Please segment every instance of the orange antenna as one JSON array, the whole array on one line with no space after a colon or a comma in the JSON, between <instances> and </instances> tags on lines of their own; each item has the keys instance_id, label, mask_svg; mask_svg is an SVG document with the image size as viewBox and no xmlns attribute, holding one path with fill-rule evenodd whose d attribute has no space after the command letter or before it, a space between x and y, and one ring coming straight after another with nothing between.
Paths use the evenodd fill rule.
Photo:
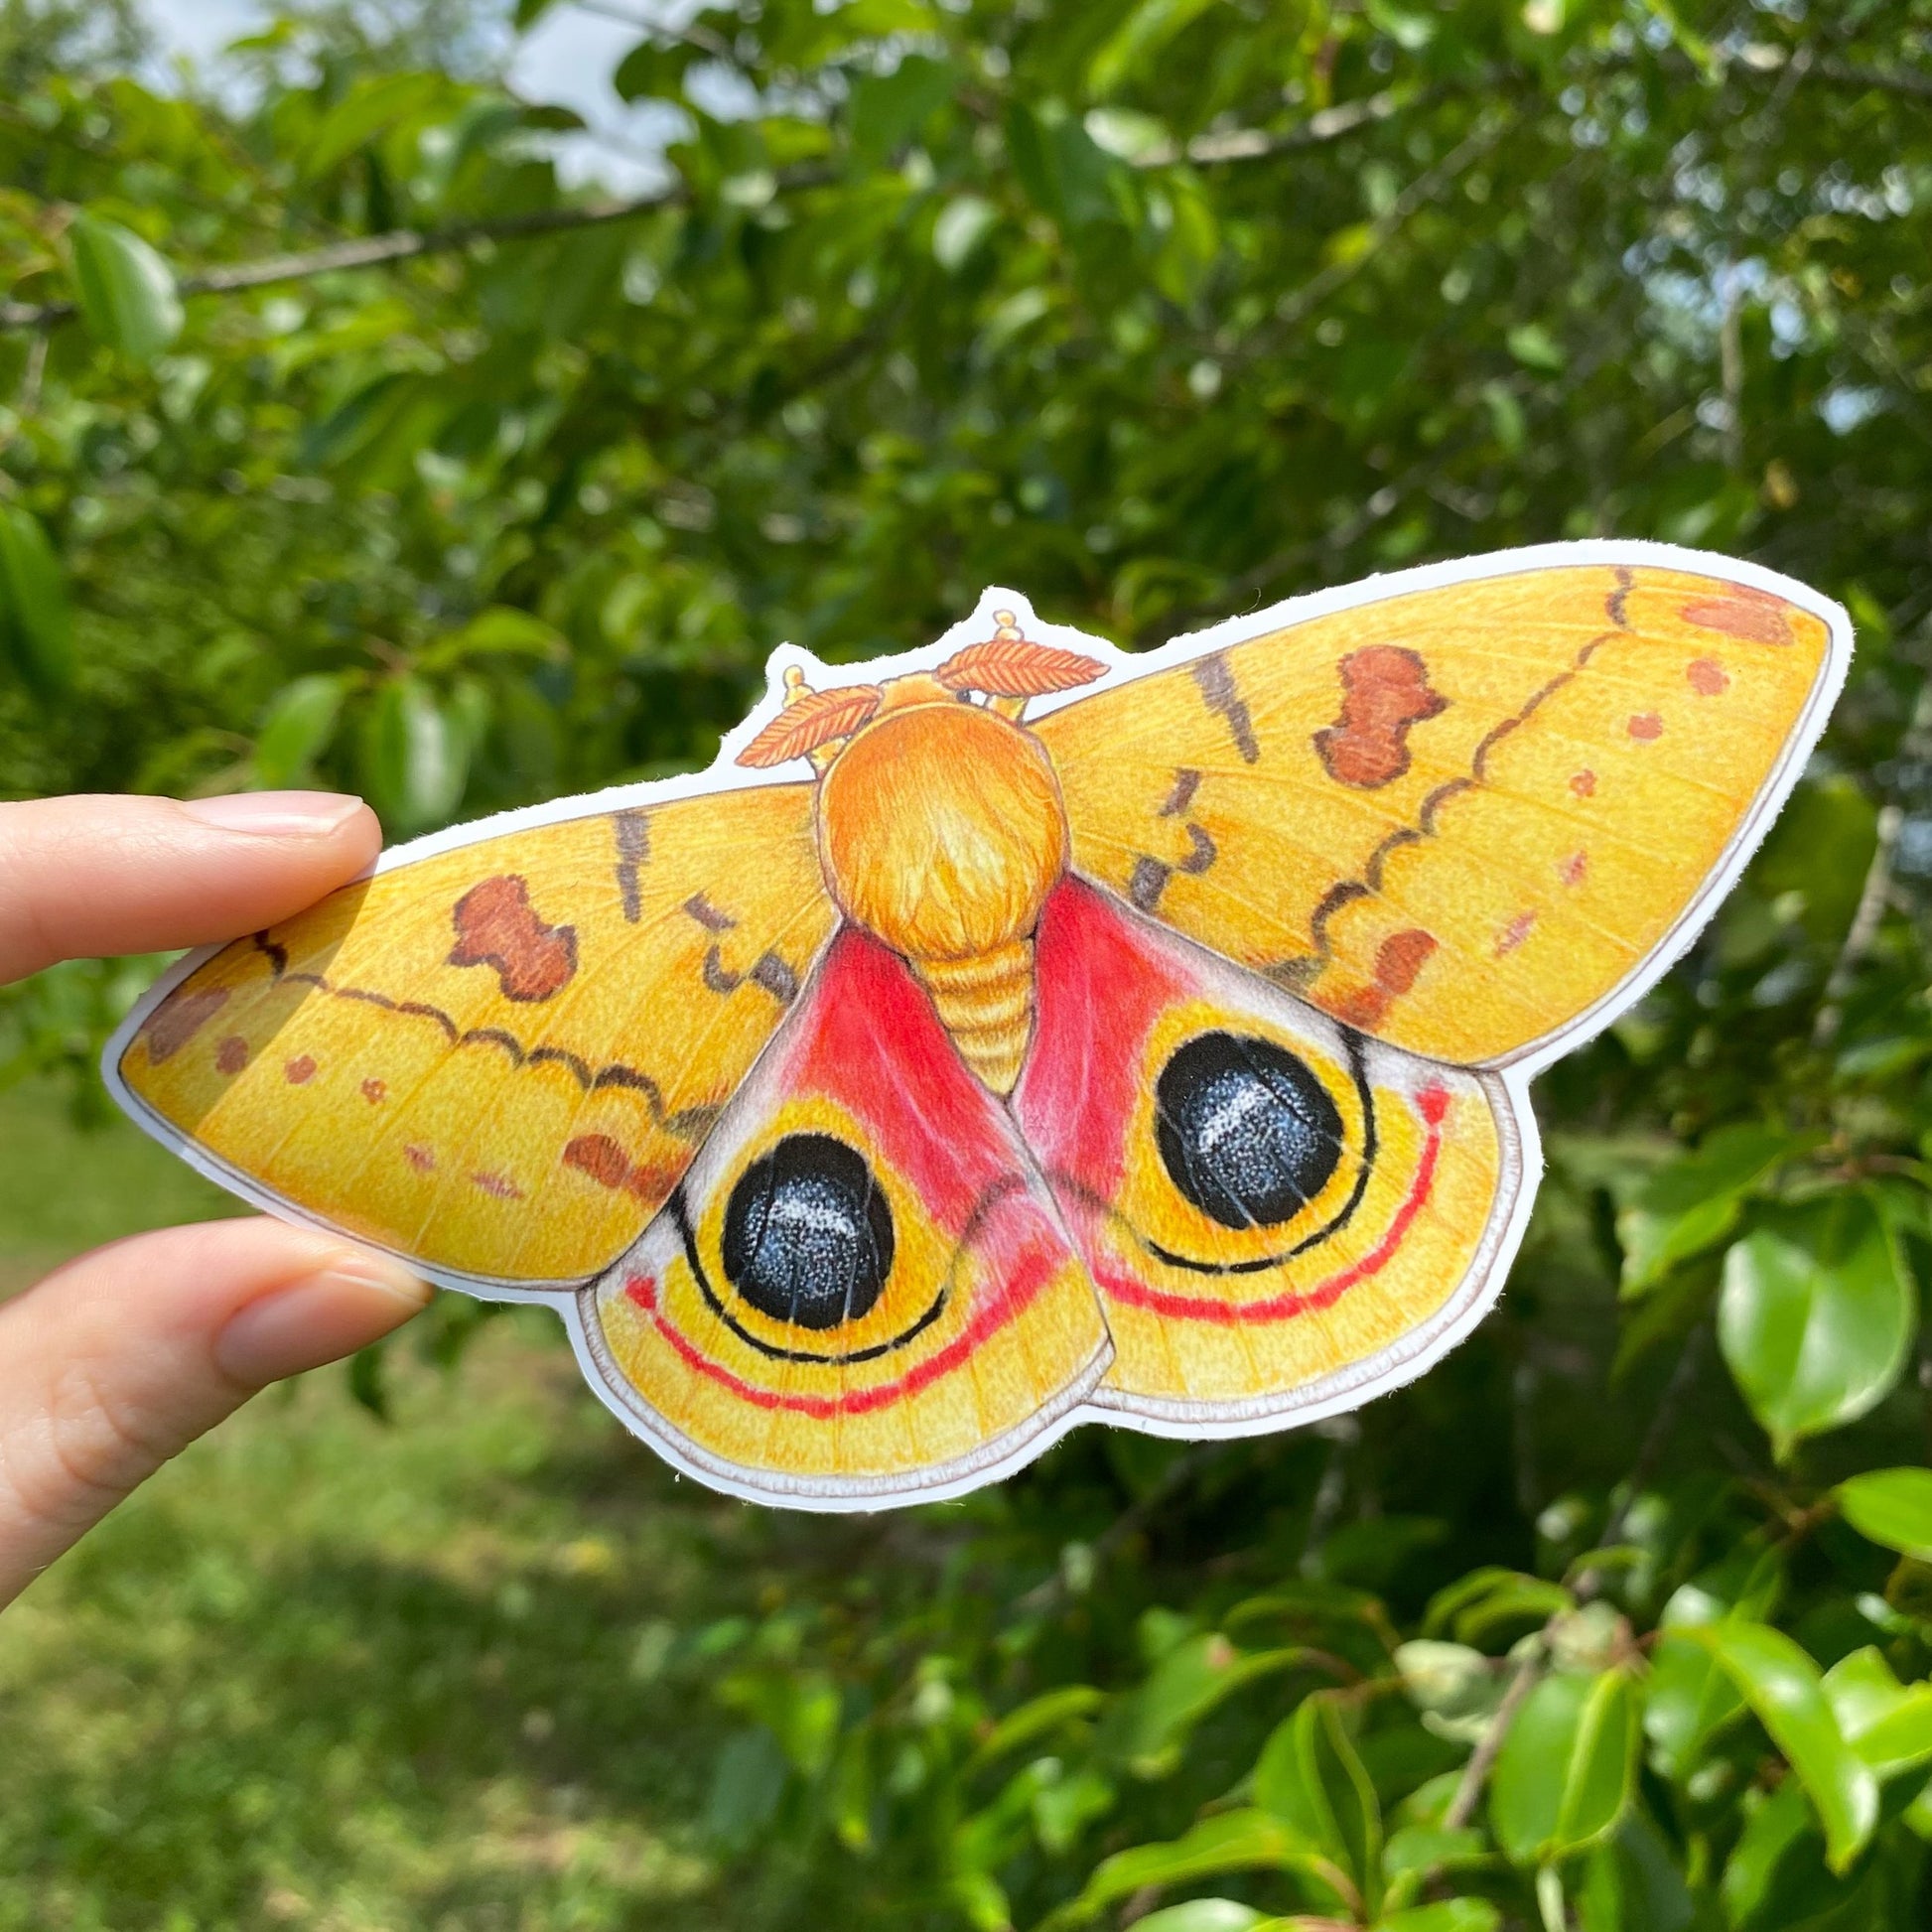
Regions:
<instances>
[{"instance_id":1,"label":"orange antenna","mask_svg":"<svg viewBox=\"0 0 1932 1932\"><path fill-rule=\"evenodd\" d=\"M976 690L996 699L1020 700L1078 687L1105 674L1103 663L1073 651L1030 641L1019 630L1015 612L1001 610L992 613L996 628L993 638L962 647L941 665L936 674L940 683L953 691Z\"/></svg>"},{"instance_id":2,"label":"orange antenna","mask_svg":"<svg viewBox=\"0 0 1932 1932\"><path fill-rule=\"evenodd\" d=\"M829 759L818 756L865 724L878 711L884 693L874 685L849 686L821 692L805 688L802 669L794 665L785 669L783 710L762 728L736 758L739 765L763 768L781 764L799 757L809 757L820 770Z\"/></svg>"}]
</instances>

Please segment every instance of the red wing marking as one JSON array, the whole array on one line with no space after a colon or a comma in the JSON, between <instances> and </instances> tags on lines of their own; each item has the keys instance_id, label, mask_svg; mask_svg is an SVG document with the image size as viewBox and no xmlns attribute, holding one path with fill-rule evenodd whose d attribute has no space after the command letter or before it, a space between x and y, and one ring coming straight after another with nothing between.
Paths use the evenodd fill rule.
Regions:
<instances>
[{"instance_id":1,"label":"red wing marking","mask_svg":"<svg viewBox=\"0 0 1932 1932\"><path fill-rule=\"evenodd\" d=\"M1379 788L1406 773L1412 759L1406 743L1410 728L1445 711L1449 701L1430 687L1425 661L1414 649L1383 643L1356 650L1339 660L1344 700L1336 723L1313 734L1313 746L1332 779L1362 789Z\"/></svg>"},{"instance_id":2,"label":"red wing marking","mask_svg":"<svg viewBox=\"0 0 1932 1932\"><path fill-rule=\"evenodd\" d=\"M313 1056L305 1054L286 1061L283 1075L289 1084L305 1085L314 1078L318 1070L318 1064Z\"/></svg>"},{"instance_id":3,"label":"red wing marking","mask_svg":"<svg viewBox=\"0 0 1932 1932\"><path fill-rule=\"evenodd\" d=\"M1364 1030L1372 1030L1383 1019L1391 1002L1408 992L1439 945L1435 937L1423 929L1407 929L1385 938L1377 950L1373 984L1348 994L1336 1007L1337 1018Z\"/></svg>"},{"instance_id":4,"label":"red wing marking","mask_svg":"<svg viewBox=\"0 0 1932 1932\"><path fill-rule=\"evenodd\" d=\"M713 1380L758 1408L803 1414L819 1420L872 1413L916 1395L963 1363L995 1333L1023 1313L1051 1277L1057 1258L1035 1249L1024 1258L1011 1278L980 1308L953 1340L896 1380L828 1397L758 1389L705 1355L654 1307L654 1283L635 1279L626 1285L625 1295L652 1314L654 1326L687 1366Z\"/></svg>"},{"instance_id":5,"label":"red wing marking","mask_svg":"<svg viewBox=\"0 0 1932 1932\"><path fill-rule=\"evenodd\" d=\"M1703 657L1692 661L1686 668L1686 680L1699 696L1710 697L1722 694L1728 687L1729 679L1720 663L1715 658Z\"/></svg>"},{"instance_id":6,"label":"red wing marking","mask_svg":"<svg viewBox=\"0 0 1932 1932\"><path fill-rule=\"evenodd\" d=\"M1655 741L1661 737L1664 727L1660 715L1654 712L1633 714L1629 719L1626 727L1629 738L1646 743Z\"/></svg>"},{"instance_id":7,"label":"red wing marking","mask_svg":"<svg viewBox=\"0 0 1932 1932\"><path fill-rule=\"evenodd\" d=\"M1596 777L1592 769L1585 768L1574 774L1570 780L1570 788L1579 798L1587 798L1593 795L1596 784Z\"/></svg>"},{"instance_id":8,"label":"red wing marking","mask_svg":"<svg viewBox=\"0 0 1932 1932\"><path fill-rule=\"evenodd\" d=\"M496 1198L517 1200L524 1198L524 1192L516 1183L503 1174L488 1170L473 1173L470 1177L473 1183L483 1191Z\"/></svg>"},{"instance_id":9,"label":"red wing marking","mask_svg":"<svg viewBox=\"0 0 1932 1932\"><path fill-rule=\"evenodd\" d=\"M1564 885L1574 888L1580 886L1586 878L1587 869L1587 853L1580 849L1561 863L1558 869L1559 877Z\"/></svg>"},{"instance_id":10,"label":"red wing marking","mask_svg":"<svg viewBox=\"0 0 1932 1932\"><path fill-rule=\"evenodd\" d=\"M214 1058L215 1069L224 1076L233 1076L246 1069L250 1056L246 1040L238 1035L228 1035L219 1042Z\"/></svg>"},{"instance_id":11,"label":"red wing marking","mask_svg":"<svg viewBox=\"0 0 1932 1932\"><path fill-rule=\"evenodd\" d=\"M1495 956L1501 958L1517 949L1528 936L1534 924L1536 916L1535 909L1524 909L1513 917L1497 938L1494 949Z\"/></svg>"},{"instance_id":12,"label":"red wing marking","mask_svg":"<svg viewBox=\"0 0 1932 1932\"><path fill-rule=\"evenodd\" d=\"M419 1172L435 1172L436 1164L433 1153L429 1148L418 1144L405 1145L404 1155L410 1166Z\"/></svg>"},{"instance_id":13,"label":"red wing marking","mask_svg":"<svg viewBox=\"0 0 1932 1932\"><path fill-rule=\"evenodd\" d=\"M1724 596L1682 607L1681 616L1689 623L1755 642L1786 646L1795 641L1782 601L1764 592L1738 585L1727 587Z\"/></svg>"},{"instance_id":14,"label":"red wing marking","mask_svg":"<svg viewBox=\"0 0 1932 1932\"><path fill-rule=\"evenodd\" d=\"M452 909L458 941L448 956L449 964L462 967L487 964L495 969L503 997L515 1002L532 1003L552 999L574 976L577 965L577 937L575 927L547 925L532 907L526 883L520 876L506 875L484 880L465 893Z\"/></svg>"},{"instance_id":15,"label":"red wing marking","mask_svg":"<svg viewBox=\"0 0 1932 1932\"><path fill-rule=\"evenodd\" d=\"M1417 1108L1428 1132L1411 1187L1381 1241L1367 1254L1314 1289L1282 1294L1265 1300L1242 1304L1209 1301L1169 1293L1101 1271L1095 1275L1105 1293L1122 1303L1175 1319L1204 1321L1218 1325L1253 1325L1277 1322L1330 1308L1349 1290L1380 1272L1392 1260L1431 1194L1441 1153L1442 1127L1450 1103L1448 1090L1432 1085L1417 1094Z\"/></svg>"},{"instance_id":16,"label":"red wing marking","mask_svg":"<svg viewBox=\"0 0 1932 1932\"><path fill-rule=\"evenodd\" d=\"M364 1099L371 1105L380 1104L386 1098L386 1083L378 1078L368 1078L361 1082L360 1091Z\"/></svg>"}]
</instances>

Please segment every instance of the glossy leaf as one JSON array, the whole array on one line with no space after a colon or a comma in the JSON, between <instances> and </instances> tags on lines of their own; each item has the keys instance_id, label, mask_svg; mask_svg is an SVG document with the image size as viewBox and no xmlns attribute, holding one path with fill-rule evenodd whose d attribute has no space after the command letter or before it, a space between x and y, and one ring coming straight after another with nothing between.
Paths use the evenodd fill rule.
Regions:
<instances>
[{"instance_id":1,"label":"glossy leaf","mask_svg":"<svg viewBox=\"0 0 1932 1932\"><path fill-rule=\"evenodd\" d=\"M1880 1651L1869 1645L1839 1660L1823 1677L1823 1690L1842 1735L1881 1781L1932 1760L1932 1682L1901 1686Z\"/></svg>"},{"instance_id":2,"label":"glossy leaf","mask_svg":"<svg viewBox=\"0 0 1932 1932\"><path fill-rule=\"evenodd\" d=\"M1841 1426L1864 1414L1892 1388L1905 1362L1917 1316L1916 1291L1895 1239L1869 1201L1860 1193L1846 1192L1774 1215L1729 1250L1725 1265L1718 1328L1725 1360L1781 1458L1803 1439Z\"/></svg>"},{"instance_id":3,"label":"glossy leaf","mask_svg":"<svg viewBox=\"0 0 1932 1932\"><path fill-rule=\"evenodd\" d=\"M1251 1932L1263 1923L1263 1914L1251 1906L1225 1898L1199 1898L1158 1909L1134 1921L1140 1932Z\"/></svg>"},{"instance_id":4,"label":"glossy leaf","mask_svg":"<svg viewBox=\"0 0 1932 1932\"><path fill-rule=\"evenodd\" d=\"M1375 1790L1352 1739L1337 1693L1325 1692L1309 1696L1272 1734L1255 1767L1252 1792L1258 1806L1286 1821L1351 1878L1366 1911L1373 1912L1379 1901L1383 1843L1381 1812Z\"/></svg>"},{"instance_id":5,"label":"glossy leaf","mask_svg":"<svg viewBox=\"0 0 1932 1932\"><path fill-rule=\"evenodd\" d=\"M383 686L367 716L363 737L363 762L369 797L390 832L407 834L443 820L455 810L466 780L466 754L458 734L429 689L415 679L400 679Z\"/></svg>"},{"instance_id":6,"label":"glossy leaf","mask_svg":"<svg viewBox=\"0 0 1932 1932\"><path fill-rule=\"evenodd\" d=\"M166 259L144 239L117 222L84 213L74 216L69 233L74 282L80 310L90 332L99 341L137 362L147 362L173 342L183 328L184 314L173 271Z\"/></svg>"},{"instance_id":7,"label":"glossy leaf","mask_svg":"<svg viewBox=\"0 0 1932 1932\"><path fill-rule=\"evenodd\" d=\"M1317 1849L1284 1821L1260 1810L1237 1810L1211 1815L1172 1842L1140 1846L1109 1857L1098 1865L1078 1895L1041 1921L1039 1932L1061 1932L1061 1928L1088 1924L1110 1905L1149 1886L1164 1887L1237 1870L1302 1869L1318 1875L1324 1863Z\"/></svg>"},{"instance_id":8,"label":"glossy leaf","mask_svg":"<svg viewBox=\"0 0 1932 1932\"><path fill-rule=\"evenodd\" d=\"M1637 1764L1638 1709L1631 1679L1624 1671L1607 1671L1593 1677L1554 1671L1537 1684L1515 1716L1492 1773L1489 1814L1501 1848L1519 1864L1535 1865L1570 1856L1613 1829L1629 1799Z\"/></svg>"},{"instance_id":9,"label":"glossy leaf","mask_svg":"<svg viewBox=\"0 0 1932 1932\"><path fill-rule=\"evenodd\" d=\"M1694 1151L1660 1168L1632 1195L1617 1217L1617 1234L1623 1250L1622 1284L1625 1295L1642 1294L1679 1262L1716 1244L1736 1229L1745 1196L1782 1162L1803 1151L1805 1139L1751 1123L1717 1130Z\"/></svg>"},{"instance_id":10,"label":"glossy leaf","mask_svg":"<svg viewBox=\"0 0 1932 1932\"><path fill-rule=\"evenodd\" d=\"M19 505L0 502L0 630L15 668L30 688L42 697L53 697L71 688L75 671L69 595L63 566L37 517Z\"/></svg>"},{"instance_id":11,"label":"glossy leaf","mask_svg":"<svg viewBox=\"0 0 1932 1932\"><path fill-rule=\"evenodd\" d=\"M1766 1624L1733 1617L1686 1630L1687 1639L1705 1647L1729 1678L1797 1774L1823 1825L1832 1868L1842 1871L1864 1846L1877 1822L1878 1796L1876 1776L1842 1735L1814 1662L1790 1637Z\"/></svg>"},{"instance_id":12,"label":"glossy leaf","mask_svg":"<svg viewBox=\"0 0 1932 1932\"><path fill-rule=\"evenodd\" d=\"M1924 1563L1932 1563L1932 1468L1900 1467L1861 1473L1839 1484L1835 1492L1846 1521L1867 1539Z\"/></svg>"},{"instance_id":13,"label":"glossy leaf","mask_svg":"<svg viewBox=\"0 0 1932 1932\"><path fill-rule=\"evenodd\" d=\"M346 692L345 679L335 674L314 674L296 679L282 689L264 718L255 746L256 777L265 788L287 787L310 774L316 759L325 751L335 731Z\"/></svg>"}]
</instances>

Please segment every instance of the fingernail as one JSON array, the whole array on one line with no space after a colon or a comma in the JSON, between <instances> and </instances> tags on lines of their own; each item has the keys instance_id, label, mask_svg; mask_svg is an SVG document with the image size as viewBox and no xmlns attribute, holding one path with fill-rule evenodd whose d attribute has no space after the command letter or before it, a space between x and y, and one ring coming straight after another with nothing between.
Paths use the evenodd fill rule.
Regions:
<instances>
[{"instance_id":1,"label":"fingernail","mask_svg":"<svg viewBox=\"0 0 1932 1932\"><path fill-rule=\"evenodd\" d=\"M345 1257L325 1271L260 1298L233 1314L217 1338L213 1356L221 1371L241 1383L258 1386L349 1355L383 1335L422 1310L433 1291L400 1264L372 1254Z\"/></svg>"},{"instance_id":2,"label":"fingernail","mask_svg":"<svg viewBox=\"0 0 1932 1932\"><path fill-rule=\"evenodd\" d=\"M293 791L240 792L181 802L183 810L191 816L224 831L283 837L326 835L340 828L363 806L358 798L329 792Z\"/></svg>"}]
</instances>

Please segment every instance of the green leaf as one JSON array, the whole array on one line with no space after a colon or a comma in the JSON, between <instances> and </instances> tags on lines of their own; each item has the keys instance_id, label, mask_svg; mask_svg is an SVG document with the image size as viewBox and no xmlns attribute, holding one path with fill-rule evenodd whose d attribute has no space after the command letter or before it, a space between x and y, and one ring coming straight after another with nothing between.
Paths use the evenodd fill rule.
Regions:
<instances>
[{"instance_id":1,"label":"green leaf","mask_svg":"<svg viewBox=\"0 0 1932 1932\"><path fill-rule=\"evenodd\" d=\"M1379 1900L1382 1837L1381 1812L1374 1788L1346 1726L1344 1709L1335 1692L1309 1695L1271 1736L1255 1766L1253 1793L1258 1806L1287 1822L1350 1876L1366 1909L1372 1912Z\"/></svg>"},{"instance_id":2,"label":"green leaf","mask_svg":"<svg viewBox=\"0 0 1932 1932\"><path fill-rule=\"evenodd\" d=\"M1800 1779L1823 1824L1832 1869L1843 1872L1867 1842L1878 1817L1878 1783L1870 1767L1851 1748L1840 1731L1814 1662L1792 1639L1770 1626L1734 1616L1682 1631L1686 1640L1706 1647L1742 1696Z\"/></svg>"},{"instance_id":3,"label":"green leaf","mask_svg":"<svg viewBox=\"0 0 1932 1932\"><path fill-rule=\"evenodd\" d=\"M1543 326L1531 323L1512 328L1506 336L1506 344L1512 356L1526 367L1545 373L1559 373L1567 366L1567 357L1562 347Z\"/></svg>"},{"instance_id":4,"label":"green leaf","mask_svg":"<svg viewBox=\"0 0 1932 1932\"><path fill-rule=\"evenodd\" d=\"M1420 1906L1413 1906L1388 1913L1374 1921L1374 1932L1498 1932L1504 1921L1500 1909L1485 1898L1459 1897Z\"/></svg>"},{"instance_id":5,"label":"green leaf","mask_svg":"<svg viewBox=\"0 0 1932 1932\"><path fill-rule=\"evenodd\" d=\"M1590 1675L1555 1672L1538 1682L1512 1722L1492 1776L1489 1812L1498 1841L1514 1863L1527 1866L1562 1859L1589 1845L1613 1829L1629 1800L1637 1765L1638 1711L1631 1679L1622 1669Z\"/></svg>"},{"instance_id":6,"label":"green leaf","mask_svg":"<svg viewBox=\"0 0 1932 1932\"><path fill-rule=\"evenodd\" d=\"M1916 1290L1893 1235L1864 1194L1845 1189L1829 1198L1774 1213L1726 1254L1719 1311L1719 1338L1730 1370L1782 1460L1802 1439L1842 1426L1867 1412L1891 1389L1903 1366L1917 1322Z\"/></svg>"},{"instance_id":7,"label":"green leaf","mask_svg":"<svg viewBox=\"0 0 1932 1932\"><path fill-rule=\"evenodd\" d=\"M933 224L931 245L934 259L950 273L956 273L967 261L997 220L997 209L983 198L968 195L955 198L941 209Z\"/></svg>"},{"instance_id":8,"label":"green leaf","mask_svg":"<svg viewBox=\"0 0 1932 1932\"><path fill-rule=\"evenodd\" d=\"M1098 98L1110 94L1145 68L1152 58L1209 8L1212 0L1143 0L1130 8L1090 60L1086 75L1089 91Z\"/></svg>"},{"instance_id":9,"label":"green leaf","mask_svg":"<svg viewBox=\"0 0 1932 1932\"><path fill-rule=\"evenodd\" d=\"M345 694L346 680L341 675L323 673L298 678L279 693L268 710L256 740L254 764L257 778L265 788L280 788L305 777L334 735Z\"/></svg>"},{"instance_id":10,"label":"green leaf","mask_svg":"<svg viewBox=\"0 0 1932 1932\"><path fill-rule=\"evenodd\" d=\"M1308 1662L1309 1652L1299 1647L1244 1653L1218 1632L1191 1636L1169 1648L1144 1684L1114 1706L1101 1736L1105 1748L1142 1777L1156 1777L1172 1769L1188 1732L1206 1714L1248 1684Z\"/></svg>"},{"instance_id":11,"label":"green leaf","mask_svg":"<svg viewBox=\"0 0 1932 1932\"><path fill-rule=\"evenodd\" d=\"M59 557L36 516L18 504L0 503L0 624L10 655L24 682L38 695L48 699L71 689L74 675L71 611L66 577Z\"/></svg>"},{"instance_id":12,"label":"green leaf","mask_svg":"<svg viewBox=\"0 0 1932 1932\"><path fill-rule=\"evenodd\" d=\"M1782 1162L1802 1152L1814 1137L1800 1137L1752 1124L1738 1124L1713 1131L1695 1151L1670 1162L1644 1180L1617 1214L1617 1235L1623 1251L1622 1291L1628 1297L1654 1286L1678 1263L1727 1237L1737 1226L1745 1196Z\"/></svg>"},{"instance_id":13,"label":"green leaf","mask_svg":"<svg viewBox=\"0 0 1932 1932\"><path fill-rule=\"evenodd\" d=\"M1690 1932L1698 1910L1678 1866L1679 1853L1639 1804L1630 1807L1616 1831L1590 1851L1577 1901L1580 1932Z\"/></svg>"},{"instance_id":14,"label":"green leaf","mask_svg":"<svg viewBox=\"0 0 1932 1932\"><path fill-rule=\"evenodd\" d=\"M1877 806L1855 778L1842 772L1802 783L1780 815L1751 870L1751 883L1768 898L1785 900L1795 907L1805 933L1820 946L1840 943L1855 914L1877 834Z\"/></svg>"},{"instance_id":15,"label":"green leaf","mask_svg":"<svg viewBox=\"0 0 1932 1932\"><path fill-rule=\"evenodd\" d=\"M968 1774L985 1767L1007 1752L1070 1725L1090 1719L1106 1702L1105 1694L1091 1686L1073 1685L1046 1692L1007 1713L979 1743L967 1765Z\"/></svg>"},{"instance_id":16,"label":"green leaf","mask_svg":"<svg viewBox=\"0 0 1932 1932\"><path fill-rule=\"evenodd\" d=\"M1261 1924L1263 1915L1252 1906L1222 1898L1199 1898L1160 1909L1134 1921L1138 1932L1249 1932Z\"/></svg>"},{"instance_id":17,"label":"green leaf","mask_svg":"<svg viewBox=\"0 0 1932 1932\"><path fill-rule=\"evenodd\" d=\"M1932 1760L1932 1682L1901 1686L1878 1648L1868 1645L1843 1658L1824 1675L1822 1686L1841 1733L1881 1781Z\"/></svg>"},{"instance_id":18,"label":"green leaf","mask_svg":"<svg viewBox=\"0 0 1932 1932\"><path fill-rule=\"evenodd\" d=\"M439 74L414 70L372 75L358 80L326 114L317 129L301 166L305 180L318 180L357 152L404 121L437 104L449 90L447 81Z\"/></svg>"},{"instance_id":19,"label":"green leaf","mask_svg":"<svg viewBox=\"0 0 1932 1932\"><path fill-rule=\"evenodd\" d=\"M1060 1932L1061 1928L1088 1924L1111 1904L1148 1886L1166 1886L1242 1869L1304 1869L1317 1876L1322 1863L1315 1849L1283 1821L1259 1810L1233 1810L1203 1819L1176 1841L1135 1847L1106 1859L1093 1872L1080 1892L1041 1921L1037 1932Z\"/></svg>"},{"instance_id":20,"label":"green leaf","mask_svg":"<svg viewBox=\"0 0 1932 1932\"><path fill-rule=\"evenodd\" d=\"M147 362L174 341L182 329L184 316L173 270L163 256L139 236L116 222L83 213L76 215L69 229L73 273L81 315L94 338L135 361Z\"/></svg>"},{"instance_id":21,"label":"green leaf","mask_svg":"<svg viewBox=\"0 0 1932 1932\"><path fill-rule=\"evenodd\" d=\"M460 802L467 775L462 744L428 688L411 677L385 684L377 694L364 724L362 751L366 790L387 828L409 836L449 818Z\"/></svg>"},{"instance_id":22,"label":"green leaf","mask_svg":"<svg viewBox=\"0 0 1932 1932\"><path fill-rule=\"evenodd\" d=\"M556 4L556 0L517 0L511 22L517 31L524 31L533 26Z\"/></svg>"},{"instance_id":23,"label":"green leaf","mask_svg":"<svg viewBox=\"0 0 1932 1932\"><path fill-rule=\"evenodd\" d=\"M956 94L960 75L950 64L919 56L906 56L891 73L864 76L854 84L846 115L856 152L869 163L884 163L915 135L930 114Z\"/></svg>"},{"instance_id":24,"label":"green leaf","mask_svg":"<svg viewBox=\"0 0 1932 1932\"><path fill-rule=\"evenodd\" d=\"M761 1725L738 1732L727 1743L717 1761L706 1816L707 1829L726 1846L734 1849L748 1846L775 1813L788 1777L788 1765L776 1739Z\"/></svg>"},{"instance_id":25,"label":"green leaf","mask_svg":"<svg viewBox=\"0 0 1932 1932\"><path fill-rule=\"evenodd\" d=\"M1932 1563L1932 1468L1898 1467L1864 1472L1840 1483L1834 1492L1846 1520L1866 1539L1924 1563Z\"/></svg>"}]
</instances>

